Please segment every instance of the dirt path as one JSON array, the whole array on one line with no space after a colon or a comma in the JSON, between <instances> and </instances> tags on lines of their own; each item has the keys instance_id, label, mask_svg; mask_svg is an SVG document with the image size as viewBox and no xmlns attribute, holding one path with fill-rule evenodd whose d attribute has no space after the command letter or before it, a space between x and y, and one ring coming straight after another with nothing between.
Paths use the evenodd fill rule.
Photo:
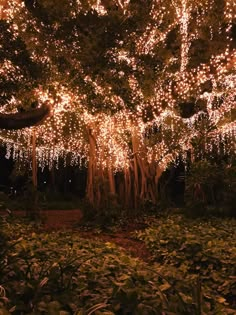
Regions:
<instances>
[{"instance_id":1,"label":"dirt path","mask_svg":"<svg viewBox=\"0 0 236 315\"><path fill-rule=\"evenodd\" d=\"M87 231L79 227L79 223L82 218L82 213L78 208L73 210L41 210L40 214L42 219L42 229L46 231L61 230L61 229L72 230L74 231L77 230L81 237L88 239L114 243L126 250L131 256L139 258L147 262L151 261L151 254L148 250L143 242L137 240L132 237L132 232L141 228L135 224L126 226L125 230L121 229L113 233L109 232L105 232L99 233L91 229ZM25 211L13 211L13 215L20 216L25 216Z\"/></svg>"},{"instance_id":2,"label":"dirt path","mask_svg":"<svg viewBox=\"0 0 236 315\"><path fill-rule=\"evenodd\" d=\"M85 231L87 232L80 232L81 237L107 242L114 243L119 246L126 250L128 254L132 255L131 256L139 258L146 262L151 262L152 258L152 256L150 252L147 248L144 242L134 239L131 235L131 231L129 232L119 231L112 234L108 233L99 234L99 235L90 231Z\"/></svg>"}]
</instances>

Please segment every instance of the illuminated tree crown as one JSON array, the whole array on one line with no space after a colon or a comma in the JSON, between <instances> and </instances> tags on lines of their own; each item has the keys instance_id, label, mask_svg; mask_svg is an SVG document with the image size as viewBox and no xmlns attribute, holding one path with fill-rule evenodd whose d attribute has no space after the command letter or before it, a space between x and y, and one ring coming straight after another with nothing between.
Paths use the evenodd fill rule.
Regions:
<instances>
[{"instance_id":1,"label":"illuminated tree crown","mask_svg":"<svg viewBox=\"0 0 236 315\"><path fill-rule=\"evenodd\" d=\"M51 102L54 114L36 129L37 139L37 157L41 166L55 162L69 154L71 163L91 162L91 149L93 145L96 158L93 162L97 168L119 171L134 167L134 155L147 166L164 169L181 154L183 158L189 150L195 156L202 150L209 153L219 151L223 142L225 152L235 153L236 111L235 101L236 81L236 5L234 0L148 0L91 1L67 0L60 1L44 0L12 0L3 2L0 13L0 61L1 111L11 113L22 107L26 110L35 100L40 104ZM0 137L8 146L8 155L12 153L15 159L28 158L30 150L30 133L28 129L12 132L2 131Z\"/></svg>"}]
</instances>

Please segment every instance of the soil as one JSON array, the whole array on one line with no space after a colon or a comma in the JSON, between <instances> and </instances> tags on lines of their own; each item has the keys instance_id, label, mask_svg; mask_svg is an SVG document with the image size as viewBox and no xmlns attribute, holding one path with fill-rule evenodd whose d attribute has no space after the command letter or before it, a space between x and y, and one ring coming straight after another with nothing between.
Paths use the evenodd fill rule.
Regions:
<instances>
[{"instance_id":1,"label":"soil","mask_svg":"<svg viewBox=\"0 0 236 315\"><path fill-rule=\"evenodd\" d=\"M81 226L79 224L82 218L82 212L78 209L73 210L41 210L40 215L42 224L41 227L44 231L63 230L69 230L78 231L81 237L88 239L91 239L99 241L115 243L122 248L129 254L134 257L142 259L143 261L150 262L152 259L152 255L145 246L144 242L137 240L132 237L132 231L143 229L145 226L139 224L133 223L129 223L124 227L119 227L115 232L107 231L109 232L99 231L96 229L92 229L86 230ZM13 211L13 215L25 216L26 213L23 211Z\"/></svg>"}]
</instances>

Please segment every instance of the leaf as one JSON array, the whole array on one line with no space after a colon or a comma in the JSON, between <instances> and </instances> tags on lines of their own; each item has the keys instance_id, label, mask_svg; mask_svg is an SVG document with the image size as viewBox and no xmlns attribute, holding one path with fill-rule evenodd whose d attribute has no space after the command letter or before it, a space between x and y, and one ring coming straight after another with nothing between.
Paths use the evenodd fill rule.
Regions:
<instances>
[{"instance_id":1,"label":"leaf","mask_svg":"<svg viewBox=\"0 0 236 315\"><path fill-rule=\"evenodd\" d=\"M47 310L47 305L48 307L47 303L46 303L43 301L42 301L38 303L37 309L41 312L46 312Z\"/></svg>"},{"instance_id":2,"label":"leaf","mask_svg":"<svg viewBox=\"0 0 236 315\"><path fill-rule=\"evenodd\" d=\"M164 284L159 286L159 289L163 292L171 288L171 285L167 282L165 283Z\"/></svg>"},{"instance_id":3,"label":"leaf","mask_svg":"<svg viewBox=\"0 0 236 315\"><path fill-rule=\"evenodd\" d=\"M103 303L98 303L100 304L97 304L93 306L87 311L88 313L88 315L90 315L96 312L97 310L107 307L107 304Z\"/></svg>"},{"instance_id":4,"label":"leaf","mask_svg":"<svg viewBox=\"0 0 236 315\"><path fill-rule=\"evenodd\" d=\"M121 275L118 279L118 281L123 281L129 279L130 279L130 275L122 274L124 275Z\"/></svg>"},{"instance_id":5,"label":"leaf","mask_svg":"<svg viewBox=\"0 0 236 315\"><path fill-rule=\"evenodd\" d=\"M47 277L46 277L40 282L39 286L42 287L48 282L49 278Z\"/></svg>"},{"instance_id":6,"label":"leaf","mask_svg":"<svg viewBox=\"0 0 236 315\"><path fill-rule=\"evenodd\" d=\"M226 299L222 297L217 297L217 301L222 304L224 304L226 301Z\"/></svg>"},{"instance_id":7,"label":"leaf","mask_svg":"<svg viewBox=\"0 0 236 315\"><path fill-rule=\"evenodd\" d=\"M48 305L48 311L50 315L56 315L58 314L61 307L61 304L57 301L51 301Z\"/></svg>"}]
</instances>

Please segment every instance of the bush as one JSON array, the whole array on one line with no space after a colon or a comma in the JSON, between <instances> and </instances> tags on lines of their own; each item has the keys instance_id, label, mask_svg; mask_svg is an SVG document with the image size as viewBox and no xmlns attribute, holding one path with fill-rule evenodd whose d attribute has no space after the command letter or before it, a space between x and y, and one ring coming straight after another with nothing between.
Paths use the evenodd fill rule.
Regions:
<instances>
[{"instance_id":1,"label":"bush","mask_svg":"<svg viewBox=\"0 0 236 315\"><path fill-rule=\"evenodd\" d=\"M223 187L224 187L222 195L223 204L222 205L224 210L227 214L231 216L236 217L236 165L232 165L230 166L225 166L224 171Z\"/></svg>"},{"instance_id":2,"label":"bush","mask_svg":"<svg viewBox=\"0 0 236 315\"><path fill-rule=\"evenodd\" d=\"M81 209L83 213L83 216L81 224L89 226L98 226L102 228L105 228L115 224L120 220L121 220L124 214L121 207L117 202L117 196L113 194L108 194L106 200L104 200L103 204L98 208L93 207L86 198L81 204Z\"/></svg>"},{"instance_id":3,"label":"bush","mask_svg":"<svg viewBox=\"0 0 236 315\"><path fill-rule=\"evenodd\" d=\"M185 201L186 209L186 214L192 217L204 216L205 215L228 216L235 215L236 189L236 166L223 164L222 165L212 164L207 160L194 162L191 166L190 170L186 177Z\"/></svg>"}]
</instances>

